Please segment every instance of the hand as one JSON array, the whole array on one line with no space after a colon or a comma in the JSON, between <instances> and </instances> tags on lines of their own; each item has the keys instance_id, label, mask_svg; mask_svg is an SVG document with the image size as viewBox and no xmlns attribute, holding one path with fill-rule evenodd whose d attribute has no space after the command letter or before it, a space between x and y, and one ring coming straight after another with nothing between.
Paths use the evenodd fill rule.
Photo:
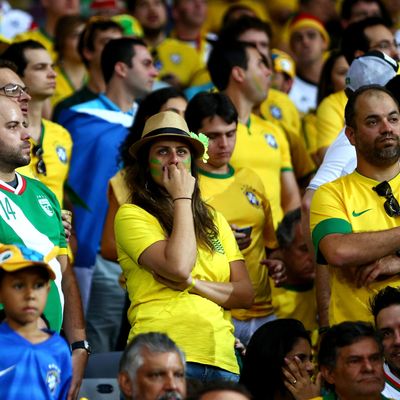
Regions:
<instances>
[{"instance_id":1,"label":"hand","mask_svg":"<svg viewBox=\"0 0 400 400\"><path fill-rule=\"evenodd\" d=\"M273 281L276 287L282 286L281 285L285 282L287 278L285 265L282 260L274 259L265 259L261 261L261 264L267 266L268 270L269 270L269 274Z\"/></svg>"},{"instance_id":2,"label":"hand","mask_svg":"<svg viewBox=\"0 0 400 400\"><path fill-rule=\"evenodd\" d=\"M163 183L165 188L173 199L180 197L186 197L191 198L193 194L195 182L195 178L191 174L181 162L178 162L176 165L172 164L164 167L163 172Z\"/></svg>"},{"instance_id":3,"label":"hand","mask_svg":"<svg viewBox=\"0 0 400 400\"><path fill-rule=\"evenodd\" d=\"M230 225L233 232L239 248L241 250L243 250L250 246L252 240L250 236L242 232L238 232L237 229L241 229L237 226L238 225L232 224Z\"/></svg>"},{"instance_id":4,"label":"hand","mask_svg":"<svg viewBox=\"0 0 400 400\"><path fill-rule=\"evenodd\" d=\"M246 348L244 344L236 337L235 338L235 343L234 348L239 351L240 355L244 357L246 353Z\"/></svg>"},{"instance_id":5,"label":"hand","mask_svg":"<svg viewBox=\"0 0 400 400\"><path fill-rule=\"evenodd\" d=\"M367 286L371 283L381 278L383 279L386 277L398 274L400 271L400 258L395 255L388 255L368 265L364 265L357 268L354 275L354 281L357 287L362 287Z\"/></svg>"},{"instance_id":6,"label":"hand","mask_svg":"<svg viewBox=\"0 0 400 400\"><path fill-rule=\"evenodd\" d=\"M170 289L179 291L183 291L189 287L192 283L193 279L190 275L187 280L180 282L174 281L170 279L164 277L160 275L153 271L152 272L153 278L158 282L170 288Z\"/></svg>"},{"instance_id":7,"label":"hand","mask_svg":"<svg viewBox=\"0 0 400 400\"><path fill-rule=\"evenodd\" d=\"M68 400L77 400L84 373L88 359L88 354L86 350L82 349L77 349L72 352L72 368L73 372L71 384L70 389L68 395Z\"/></svg>"},{"instance_id":8,"label":"hand","mask_svg":"<svg viewBox=\"0 0 400 400\"><path fill-rule=\"evenodd\" d=\"M71 236L72 230L72 212L68 210L64 210L64 208L61 212L62 224L63 224L66 241L69 242Z\"/></svg>"},{"instance_id":9,"label":"hand","mask_svg":"<svg viewBox=\"0 0 400 400\"><path fill-rule=\"evenodd\" d=\"M283 367L282 370L284 377L284 384L285 386L293 396L297 400L306 400L311 399L315 397L320 396L321 388L321 376L319 372L314 383L309 375L300 359L296 356L292 359L285 358L286 367Z\"/></svg>"}]
</instances>

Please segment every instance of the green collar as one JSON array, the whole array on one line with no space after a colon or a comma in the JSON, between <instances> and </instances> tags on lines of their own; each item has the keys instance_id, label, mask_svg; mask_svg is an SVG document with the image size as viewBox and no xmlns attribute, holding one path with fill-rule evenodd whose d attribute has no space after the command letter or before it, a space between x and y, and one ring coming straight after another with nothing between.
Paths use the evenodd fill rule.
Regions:
<instances>
[{"instance_id":1,"label":"green collar","mask_svg":"<svg viewBox=\"0 0 400 400\"><path fill-rule=\"evenodd\" d=\"M210 178L219 179L226 179L232 177L234 174L234 168L230 165L228 163L228 172L223 174L214 173L212 172L206 171L200 168L198 169L200 174Z\"/></svg>"}]
</instances>

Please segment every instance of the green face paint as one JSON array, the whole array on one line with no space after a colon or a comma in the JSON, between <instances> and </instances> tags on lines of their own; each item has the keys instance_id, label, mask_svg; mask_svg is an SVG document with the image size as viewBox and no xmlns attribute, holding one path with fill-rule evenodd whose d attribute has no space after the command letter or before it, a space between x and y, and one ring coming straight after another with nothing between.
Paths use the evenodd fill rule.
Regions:
<instances>
[{"instance_id":1,"label":"green face paint","mask_svg":"<svg viewBox=\"0 0 400 400\"><path fill-rule=\"evenodd\" d=\"M187 171L191 173L191 156L189 156L188 159L183 161L184 166L186 167Z\"/></svg>"},{"instance_id":2,"label":"green face paint","mask_svg":"<svg viewBox=\"0 0 400 400\"><path fill-rule=\"evenodd\" d=\"M159 160L155 159L151 159L149 160L150 168L150 173L152 177L158 177L162 176L161 162Z\"/></svg>"}]
</instances>

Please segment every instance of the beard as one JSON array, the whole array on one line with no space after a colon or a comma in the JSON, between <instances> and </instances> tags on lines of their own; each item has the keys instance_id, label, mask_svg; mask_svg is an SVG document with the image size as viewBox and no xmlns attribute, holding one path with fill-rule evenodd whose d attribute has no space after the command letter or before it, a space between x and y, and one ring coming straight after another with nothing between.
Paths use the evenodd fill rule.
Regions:
<instances>
[{"instance_id":1,"label":"beard","mask_svg":"<svg viewBox=\"0 0 400 400\"><path fill-rule=\"evenodd\" d=\"M384 138L377 138L375 141L373 146L357 141L357 150L362 154L366 161L373 165L381 167L387 166L391 166L399 160L400 156L400 138L397 136L387 134ZM381 144L382 141L389 138L395 141L392 145L386 147Z\"/></svg>"}]
</instances>

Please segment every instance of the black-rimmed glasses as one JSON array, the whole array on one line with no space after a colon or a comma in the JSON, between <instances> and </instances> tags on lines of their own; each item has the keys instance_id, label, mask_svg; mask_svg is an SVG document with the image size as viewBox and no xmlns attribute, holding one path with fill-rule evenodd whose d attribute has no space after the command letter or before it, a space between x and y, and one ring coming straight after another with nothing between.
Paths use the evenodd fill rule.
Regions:
<instances>
[{"instance_id":1,"label":"black-rimmed glasses","mask_svg":"<svg viewBox=\"0 0 400 400\"><path fill-rule=\"evenodd\" d=\"M8 97L20 97L23 93L28 94L28 88L26 87L22 87L21 85L17 84L9 83L2 87L0 87L0 91L3 92L4 95Z\"/></svg>"},{"instance_id":2,"label":"black-rimmed glasses","mask_svg":"<svg viewBox=\"0 0 400 400\"><path fill-rule=\"evenodd\" d=\"M379 196L387 198L384 204L385 212L391 217L396 216L400 216L400 207L399 203L393 194L392 189L390 185L387 181L384 181L377 185L378 186L373 187L373 189L378 195Z\"/></svg>"},{"instance_id":3,"label":"black-rimmed glasses","mask_svg":"<svg viewBox=\"0 0 400 400\"><path fill-rule=\"evenodd\" d=\"M35 145L32 150L32 152L34 156L38 157L38 161L36 165L36 169L37 173L42 174L46 176L47 175L47 171L45 163L43 159L43 155L44 153L43 149L41 145Z\"/></svg>"}]
</instances>

